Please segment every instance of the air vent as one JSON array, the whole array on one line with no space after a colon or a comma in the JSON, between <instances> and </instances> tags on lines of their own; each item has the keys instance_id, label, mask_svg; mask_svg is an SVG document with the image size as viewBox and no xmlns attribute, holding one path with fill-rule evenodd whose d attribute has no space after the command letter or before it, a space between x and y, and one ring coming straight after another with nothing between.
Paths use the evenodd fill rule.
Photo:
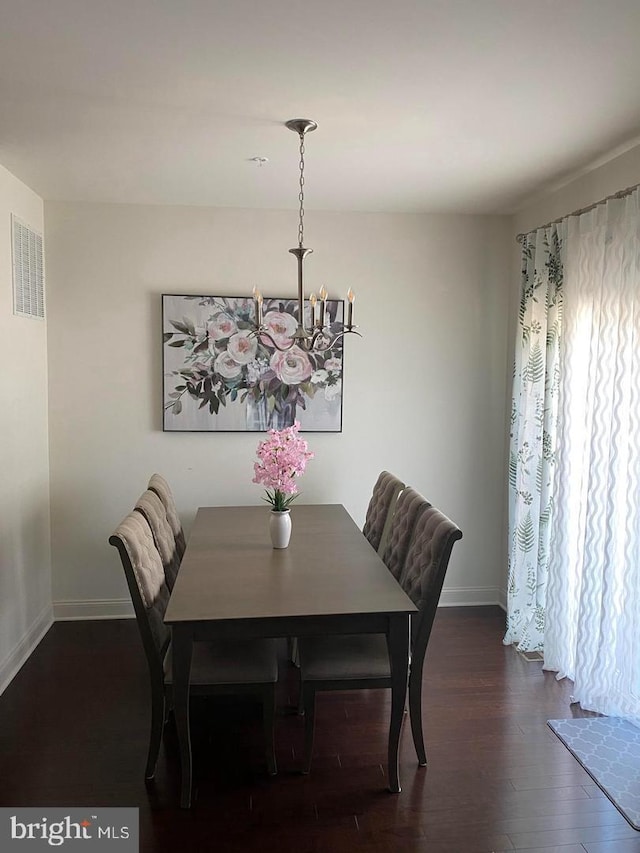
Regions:
<instances>
[{"instance_id":1,"label":"air vent","mask_svg":"<svg viewBox=\"0 0 640 853\"><path fill-rule=\"evenodd\" d=\"M13 276L14 304L14 314L21 316L43 319L45 315L44 300L43 251L43 242L42 235L36 232L15 216L12 216Z\"/></svg>"},{"instance_id":2,"label":"air vent","mask_svg":"<svg viewBox=\"0 0 640 853\"><path fill-rule=\"evenodd\" d=\"M520 656L524 658L527 662L535 662L540 661L544 662L544 657L542 653L538 651L523 651L519 652Z\"/></svg>"}]
</instances>

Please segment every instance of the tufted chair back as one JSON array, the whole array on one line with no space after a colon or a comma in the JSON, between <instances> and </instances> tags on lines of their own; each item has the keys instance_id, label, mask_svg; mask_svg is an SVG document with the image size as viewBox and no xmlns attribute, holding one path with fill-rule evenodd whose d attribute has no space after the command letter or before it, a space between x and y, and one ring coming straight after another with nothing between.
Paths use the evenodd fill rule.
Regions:
<instances>
[{"instance_id":1,"label":"tufted chair back","mask_svg":"<svg viewBox=\"0 0 640 853\"><path fill-rule=\"evenodd\" d=\"M181 562L172 529L169 523L164 505L156 492L147 489L136 502L135 509L144 516L152 532L154 541L161 558L164 570L165 578L169 591L172 591Z\"/></svg>"},{"instance_id":2,"label":"tufted chair back","mask_svg":"<svg viewBox=\"0 0 640 853\"><path fill-rule=\"evenodd\" d=\"M372 546L382 556L385 550L394 512L397 497L404 488L404 483L387 471L382 471L374 486L372 496L369 503L363 528L363 533Z\"/></svg>"},{"instance_id":3,"label":"tufted chair back","mask_svg":"<svg viewBox=\"0 0 640 853\"><path fill-rule=\"evenodd\" d=\"M433 506L428 506L421 514L415 526L400 581L403 588L420 612L417 618L412 618L412 656L421 659L426 649L434 619L453 546L456 541L462 538L462 532L453 522Z\"/></svg>"},{"instance_id":4,"label":"tufted chair back","mask_svg":"<svg viewBox=\"0 0 640 853\"><path fill-rule=\"evenodd\" d=\"M173 494L166 479L159 474L154 473L149 481L148 488L159 496L165 508L167 518L173 532L180 561L183 557L186 546L186 542L184 533Z\"/></svg>"},{"instance_id":5,"label":"tufted chair back","mask_svg":"<svg viewBox=\"0 0 640 853\"><path fill-rule=\"evenodd\" d=\"M430 505L428 501L412 487L406 487L398 499L391 526L390 533L383 556L383 560L394 577L399 581L403 572L411 538L416 522L422 514Z\"/></svg>"},{"instance_id":6,"label":"tufted chair back","mask_svg":"<svg viewBox=\"0 0 640 853\"><path fill-rule=\"evenodd\" d=\"M120 524L109 539L110 543L118 549L124 569L145 651L152 679L163 679L163 662L170 640L170 630L163 620L169 597L161 557L156 547L150 527L143 515L138 512L132 512Z\"/></svg>"}]
</instances>

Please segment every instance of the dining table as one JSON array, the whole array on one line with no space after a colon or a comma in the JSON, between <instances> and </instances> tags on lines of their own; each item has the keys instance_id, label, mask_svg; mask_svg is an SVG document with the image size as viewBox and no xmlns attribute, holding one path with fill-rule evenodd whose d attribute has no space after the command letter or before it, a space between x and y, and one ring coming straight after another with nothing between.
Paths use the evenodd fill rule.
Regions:
<instances>
[{"instance_id":1,"label":"dining table","mask_svg":"<svg viewBox=\"0 0 640 853\"><path fill-rule=\"evenodd\" d=\"M292 532L288 548L274 549L269 536L269 510L259 506L219 506L198 508L164 620L172 629L173 702L181 765L180 805L189 809L192 799L192 763L189 711L190 672L193 642L235 638L273 638L331 634L384 633L387 638L391 669L392 695L388 742L388 767L389 791L401 792L398 753L407 689L409 650L409 621L416 608L343 506L338 504L298 504L291 510Z\"/></svg>"}]
</instances>

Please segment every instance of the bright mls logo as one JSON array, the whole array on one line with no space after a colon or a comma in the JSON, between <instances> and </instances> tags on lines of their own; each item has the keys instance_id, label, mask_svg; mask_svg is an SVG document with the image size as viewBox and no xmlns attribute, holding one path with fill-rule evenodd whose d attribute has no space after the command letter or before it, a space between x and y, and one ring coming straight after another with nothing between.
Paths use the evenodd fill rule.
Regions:
<instances>
[{"instance_id":1,"label":"bright mls logo","mask_svg":"<svg viewBox=\"0 0 640 853\"><path fill-rule=\"evenodd\" d=\"M0 808L0 848L1 852L25 850L31 851L46 850L53 848L93 850L98 846L102 851L112 850L117 853L139 853L139 816L137 808L111 808L82 810L75 808Z\"/></svg>"}]
</instances>

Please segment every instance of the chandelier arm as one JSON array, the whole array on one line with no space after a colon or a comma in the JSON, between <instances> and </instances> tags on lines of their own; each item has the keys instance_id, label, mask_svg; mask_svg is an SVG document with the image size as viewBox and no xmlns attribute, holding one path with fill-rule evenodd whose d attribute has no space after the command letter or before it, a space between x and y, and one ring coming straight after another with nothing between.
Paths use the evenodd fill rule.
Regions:
<instances>
[{"instance_id":1,"label":"chandelier arm","mask_svg":"<svg viewBox=\"0 0 640 853\"><path fill-rule=\"evenodd\" d=\"M346 334L350 334L352 333L362 337L361 333L357 331L356 327L350 328L346 327L341 331L332 335L328 335L324 329L318 329L313 335L309 341L308 348L313 349L318 338L323 337L329 341L323 349L328 350L332 349Z\"/></svg>"},{"instance_id":2,"label":"chandelier arm","mask_svg":"<svg viewBox=\"0 0 640 853\"><path fill-rule=\"evenodd\" d=\"M250 332L250 336L255 337L266 337L277 351L282 352L287 352L297 345L300 348L308 352L314 350L317 339L323 337L328 341L327 345L322 349L329 350L333 348L337 342L344 338L345 334L355 334L362 338L362 334L354 327L352 328L344 328L342 331L332 335L328 335L324 329L316 329L312 335L307 334L303 337L293 337L290 341L288 345L284 346L277 342L270 333L263 328L256 328Z\"/></svg>"},{"instance_id":3,"label":"chandelier arm","mask_svg":"<svg viewBox=\"0 0 640 853\"><path fill-rule=\"evenodd\" d=\"M295 338L292 338L290 342L287 346L281 346L266 329L262 327L258 327L250 332L250 337L265 337L270 341L274 348L280 352L286 352L292 349L292 348L297 342Z\"/></svg>"}]
</instances>

